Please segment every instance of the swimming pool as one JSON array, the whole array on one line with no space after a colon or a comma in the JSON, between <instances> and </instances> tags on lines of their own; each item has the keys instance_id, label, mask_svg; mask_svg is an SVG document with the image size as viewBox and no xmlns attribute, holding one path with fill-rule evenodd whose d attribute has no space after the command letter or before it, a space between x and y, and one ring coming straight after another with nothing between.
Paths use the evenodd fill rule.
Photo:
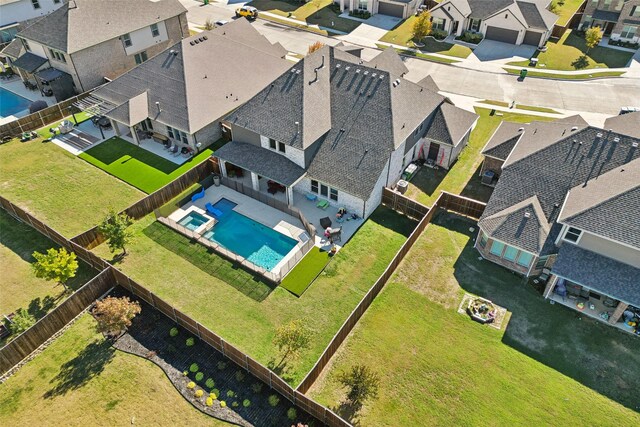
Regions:
<instances>
[{"instance_id":1,"label":"swimming pool","mask_svg":"<svg viewBox=\"0 0 640 427\"><path fill-rule=\"evenodd\" d=\"M29 108L31 101L1 87L0 88L0 117L7 117L13 115Z\"/></svg>"},{"instance_id":2,"label":"swimming pool","mask_svg":"<svg viewBox=\"0 0 640 427\"><path fill-rule=\"evenodd\" d=\"M215 242L255 264L270 271L296 246L297 241L257 222L233 210L236 204L223 198L213 206L223 212L218 222L211 230L204 234L205 238Z\"/></svg>"},{"instance_id":3,"label":"swimming pool","mask_svg":"<svg viewBox=\"0 0 640 427\"><path fill-rule=\"evenodd\" d=\"M181 219L178 223L183 226L190 230L194 231L201 226L211 219L195 211L191 211L191 212Z\"/></svg>"}]
</instances>

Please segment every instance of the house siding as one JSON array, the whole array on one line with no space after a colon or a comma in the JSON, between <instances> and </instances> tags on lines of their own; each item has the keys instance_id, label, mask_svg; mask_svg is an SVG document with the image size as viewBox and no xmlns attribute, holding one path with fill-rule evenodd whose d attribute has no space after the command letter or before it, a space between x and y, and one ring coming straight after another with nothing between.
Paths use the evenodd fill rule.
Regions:
<instances>
[{"instance_id":1,"label":"house siding","mask_svg":"<svg viewBox=\"0 0 640 427\"><path fill-rule=\"evenodd\" d=\"M479 240L480 233L484 233L480 228L476 241L476 248L483 258L517 273L526 277L529 272L529 267L524 267L514 262L509 261L503 258L490 253L490 249L494 239L489 237L486 244L485 244L484 248L480 245ZM539 256L535 256L532 262L532 266L536 264ZM534 275L533 270L530 275Z\"/></svg>"},{"instance_id":2,"label":"house siding","mask_svg":"<svg viewBox=\"0 0 640 427\"><path fill-rule=\"evenodd\" d=\"M318 194L318 197L328 201L330 205L338 208L341 207L345 207L348 212L355 212L360 216L364 216L364 200L338 189L338 202L334 201L324 196ZM311 178L306 177L294 186L294 191L295 191L301 194L311 193Z\"/></svg>"},{"instance_id":3,"label":"house siding","mask_svg":"<svg viewBox=\"0 0 640 427\"><path fill-rule=\"evenodd\" d=\"M633 266L640 269L640 250L631 248L593 234L583 231L583 234L577 244L577 246L616 260Z\"/></svg>"},{"instance_id":4,"label":"house siding","mask_svg":"<svg viewBox=\"0 0 640 427\"><path fill-rule=\"evenodd\" d=\"M216 120L195 133L195 142L202 144L199 150L201 150L212 144L218 140L222 137L222 130L220 124L218 120Z\"/></svg>"},{"instance_id":5,"label":"house siding","mask_svg":"<svg viewBox=\"0 0 640 427\"><path fill-rule=\"evenodd\" d=\"M519 46L522 42L527 28L525 24L516 18L512 11L504 10L485 20L481 24L481 34L486 35L487 27L491 26L506 29L518 31L518 36L515 44Z\"/></svg>"},{"instance_id":6,"label":"house siding","mask_svg":"<svg viewBox=\"0 0 640 427\"><path fill-rule=\"evenodd\" d=\"M305 155L303 150L300 150L287 145L285 148L285 152L283 153L277 149L275 150L270 147L269 142L269 138L261 135L260 138L260 143L261 147L274 152L285 157L294 163L303 168L305 168Z\"/></svg>"},{"instance_id":7,"label":"house siding","mask_svg":"<svg viewBox=\"0 0 640 427\"><path fill-rule=\"evenodd\" d=\"M445 19L445 31L449 34L451 34L453 29L453 24L456 20L459 22L457 31L456 31L455 35L461 35L464 30L468 24L466 19L455 7L450 4L444 4L439 8L431 12L431 16L435 18ZM452 19L446 14L444 10L450 15L454 18Z\"/></svg>"},{"instance_id":8,"label":"house siding","mask_svg":"<svg viewBox=\"0 0 640 427\"><path fill-rule=\"evenodd\" d=\"M232 135L232 139L235 141L247 143L257 146L261 146L260 134L257 133L236 125L232 123L228 123L231 128Z\"/></svg>"}]
</instances>

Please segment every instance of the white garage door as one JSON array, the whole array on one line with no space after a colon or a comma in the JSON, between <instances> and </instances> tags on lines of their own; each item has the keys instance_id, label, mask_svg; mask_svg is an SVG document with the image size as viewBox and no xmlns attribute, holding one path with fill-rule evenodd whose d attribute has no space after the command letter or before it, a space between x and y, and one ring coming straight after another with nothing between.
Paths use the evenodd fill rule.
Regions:
<instances>
[{"instance_id":1,"label":"white garage door","mask_svg":"<svg viewBox=\"0 0 640 427\"><path fill-rule=\"evenodd\" d=\"M518 36L518 31L506 29L490 26L488 26L486 31L485 38L488 39L508 43L515 44L517 40Z\"/></svg>"}]
</instances>

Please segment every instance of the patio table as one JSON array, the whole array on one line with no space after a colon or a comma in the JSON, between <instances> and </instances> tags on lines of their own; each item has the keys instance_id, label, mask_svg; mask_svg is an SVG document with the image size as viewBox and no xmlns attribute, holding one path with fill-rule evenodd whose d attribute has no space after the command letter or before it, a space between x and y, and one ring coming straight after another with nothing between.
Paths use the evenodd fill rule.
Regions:
<instances>
[{"instance_id":1,"label":"patio table","mask_svg":"<svg viewBox=\"0 0 640 427\"><path fill-rule=\"evenodd\" d=\"M324 229L331 227L332 223L331 219L328 217L324 217L320 219L320 224L323 230Z\"/></svg>"}]
</instances>

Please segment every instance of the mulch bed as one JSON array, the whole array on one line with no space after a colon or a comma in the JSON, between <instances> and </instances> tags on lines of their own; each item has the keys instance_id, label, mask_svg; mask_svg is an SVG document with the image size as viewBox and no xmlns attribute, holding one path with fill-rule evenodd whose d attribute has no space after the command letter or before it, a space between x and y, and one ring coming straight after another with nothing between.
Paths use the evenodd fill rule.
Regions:
<instances>
[{"instance_id":1,"label":"mulch bed","mask_svg":"<svg viewBox=\"0 0 640 427\"><path fill-rule=\"evenodd\" d=\"M179 332L175 337L170 337L170 330L176 326L171 320L148 304L119 287L112 292L111 296L127 296L132 300L139 301L143 310L134 320L128 331L114 342L113 346L118 350L137 355L151 361L162 368L177 390L197 409L213 417L242 426L290 426L299 422L313 426L323 425L298 407L295 422L287 418L287 411L294 406L291 402L230 360L183 328L177 327ZM211 407L204 404L212 389L218 390L217 398ZM270 395L276 395L280 402L274 407L270 405L268 400ZM216 384L210 389L204 384L210 377ZM190 373L190 366L195 362L198 366L198 371ZM201 372L205 375L200 381L196 381L196 372ZM196 399L195 394L196 390L204 390L203 396ZM188 347L186 343L188 338L194 338L195 344ZM192 381L196 383L195 389L188 389L187 384ZM242 404L246 399L251 402L247 408ZM228 407L221 407L220 401L225 401ZM260 387L259 391L253 389ZM234 392L230 397L229 392Z\"/></svg>"}]
</instances>

